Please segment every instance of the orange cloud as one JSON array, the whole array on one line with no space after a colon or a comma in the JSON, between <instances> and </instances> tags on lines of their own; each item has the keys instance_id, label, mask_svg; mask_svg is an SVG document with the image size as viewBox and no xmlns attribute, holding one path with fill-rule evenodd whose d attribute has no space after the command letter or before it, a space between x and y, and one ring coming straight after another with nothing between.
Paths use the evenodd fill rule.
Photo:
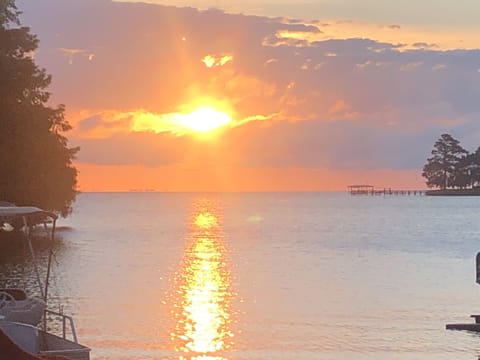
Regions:
<instances>
[{"instance_id":1,"label":"orange cloud","mask_svg":"<svg viewBox=\"0 0 480 360\"><path fill-rule=\"evenodd\" d=\"M398 50L407 50L423 48L435 48L443 50L460 49L476 49L480 47L480 40L476 30L444 28L427 28L413 25L405 26L381 24L363 21L354 20L344 21L323 19L323 20L314 21L296 22L296 24L300 24L317 27L318 31L302 31L286 29L277 31L274 38L269 37L264 44L276 45L290 45L299 47L306 46L310 46L316 42L334 39L351 39L356 38L371 39L380 42L395 44L399 44ZM292 24L292 20L284 21L287 25Z\"/></svg>"},{"instance_id":2,"label":"orange cloud","mask_svg":"<svg viewBox=\"0 0 480 360\"><path fill-rule=\"evenodd\" d=\"M349 119L359 119L362 115L358 112L353 111L351 105L346 102L345 100L339 99L340 100L336 100L334 104L329 108L328 112L331 120L335 120L339 119L342 120Z\"/></svg>"},{"instance_id":3,"label":"orange cloud","mask_svg":"<svg viewBox=\"0 0 480 360\"><path fill-rule=\"evenodd\" d=\"M175 136L179 136L194 132L205 132L216 129L214 128L227 127L231 128L243 125L252 121L261 121L273 119L277 114L271 114L263 115L259 114L247 116L243 118L233 118L230 112L222 110L222 107L214 107L207 105L200 105L197 107L184 107L184 111L161 114L152 113L143 109L125 112L120 112L112 110L94 114L90 114L85 110L74 116L74 123L76 123L73 133L76 138L81 138L100 139L109 137L120 134L125 134L139 132L149 132L158 134L165 133L171 134ZM85 116L80 119L81 115Z\"/></svg>"},{"instance_id":4,"label":"orange cloud","mask_svg":"<svg viewBox=\"0 0 480 360\"><path fill-rule=\"evenodd\" d=\"M223 66L228 63L232 61L233 61L233 55L227 54L223 55L206 55L202 60L202 61L208 69L209 68L220 66Z\"/></svg>"}]
</instances>

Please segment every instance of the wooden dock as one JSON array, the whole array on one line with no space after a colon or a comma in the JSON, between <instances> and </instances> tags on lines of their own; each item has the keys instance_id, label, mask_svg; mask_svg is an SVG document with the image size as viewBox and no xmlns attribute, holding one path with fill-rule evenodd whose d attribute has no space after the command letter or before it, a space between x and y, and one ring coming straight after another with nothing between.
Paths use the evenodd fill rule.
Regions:
<instances>
[{"instance_id":1,"label":"wooden dock","mask_svg":"<svg viewBox=\"0 0 480 360\"><path fill-rule=\"evenodd\" d=\"M480 315L470 315L470 317L475 319L475 323L467 323L447 324L445 329L450 330L461 330L473 332L480 332Z\"/></svg>"},{"instance_id":2,"label":"wooden dock","mask_svg":"<svg viewBox=\"0 0 480 360\"><path fill-rule=\"evenodd\" d=\"M383 196L390 195L425 195L425 191L419 190L395 190L390 188L376 189L371 185L351 185L347 187L351 195L385 195Z\"/></svg>"}]
</instances>

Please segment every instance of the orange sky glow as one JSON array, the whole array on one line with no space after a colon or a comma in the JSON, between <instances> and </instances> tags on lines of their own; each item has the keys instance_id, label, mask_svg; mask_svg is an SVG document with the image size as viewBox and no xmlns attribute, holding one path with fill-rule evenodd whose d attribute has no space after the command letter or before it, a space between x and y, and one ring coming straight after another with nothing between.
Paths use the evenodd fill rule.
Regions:
<instances>
[{"instance_id":1,"label":"orange sky glow","mask_svg":"<svg viewBox=\"0 0 480 360\"><path fill-rule=\"evenodd\" d=\"M76 163L77 168L80 172L83 190L96 192L109 191L113 192L136 191L182 192L187 191L212 192L219 192L294 191L345 191L348 185L359 183L369 183L380 189L386 188L399 189L418 189L423 188L423 182L419 180L418 171L397 171L388 169L371 171L337 171L329 169L316 169L294 168L277 169L273 168L242 169L222 167L203 168L185 167L176 167L114 166L103 166L80 163Z\"/></svg>"},{"instance_id":2,"label":"orange sky glow","mask_svg":"<svg viewBox=\"0 0 480 360\"><path fill-rule=\"evenodd\" d=\"M131 2L46 0L41 5L36 2L24 3L22 19L41 40L34 59L54 77L51 88L53 102L66 104L66 115L73 128L67 135L71 145L82 147L75 164L79 170L78 187L80 191L119 191L142 190L170 191L344 191L350 184L367 183L379 188L424 189L426 185L420 171L435 141L443 132L452 133L469 151L479 144L480 128L476 123L480 110L478 106L480 66L477 60L480 43L474 27L424 24L420 21L402 23L401 16L395 24L386 12L383 18L333 18L334 12L319 13L316 19L243 15L229 8L204 10ZM87 28L79 18L90 18ZM129 23L122 21L128 15Z\"/></svg>"}]
</instances>

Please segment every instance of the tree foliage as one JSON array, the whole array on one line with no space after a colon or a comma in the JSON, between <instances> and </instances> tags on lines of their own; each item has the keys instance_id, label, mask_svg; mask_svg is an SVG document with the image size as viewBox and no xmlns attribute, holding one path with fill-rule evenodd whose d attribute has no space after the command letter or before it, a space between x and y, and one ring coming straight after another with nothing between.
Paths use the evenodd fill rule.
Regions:
<instances>
[{"instance_id":1,"label":"tree foliage","mask_svg":"<svg viewBox=\"0 0 480 360\"><path fill-rule=\"evenodd\" d=\"M71 128L65 118L63 105L53 108L48 105L50 94L46 89L51 84L51 76L43 69L37 67L32 56L38 45L38 39L31 33L29 28L20 26L19 13L14 0L0 0L0 199L12 202L18 205L33 205L59 212L64 216L69 215L76 193L77 170L71 162L79 149L68 147L68 140L63 134Z\"/></svg>"},{"instance_id":2,"label":"tree foliage","mask_svg":"<svg viewBox=\"0 0 480 360\"><path fill-rule=\"evenodd\" d=\"M458 141L448 134L442 134L440 138L435 142L432 152L432 157L428 159L423 169L422 175L427 179L427 185L430 187L438 187L442 189L451 188L465 188L472 187L480 183L480 146L475 153L470 154L462 147Z\"/></svg>"},{"instance_id":3,"label":"tree foliage","mask_svg":"<svg viewBox=\"0 0 480 360\"><path fill-rule=\"evenodd\" d=\"M480 145L475 152L471 154L468 155L469 160L468 164L470 177L472 186L480 186Z\"/></svg>"}]
</instances>

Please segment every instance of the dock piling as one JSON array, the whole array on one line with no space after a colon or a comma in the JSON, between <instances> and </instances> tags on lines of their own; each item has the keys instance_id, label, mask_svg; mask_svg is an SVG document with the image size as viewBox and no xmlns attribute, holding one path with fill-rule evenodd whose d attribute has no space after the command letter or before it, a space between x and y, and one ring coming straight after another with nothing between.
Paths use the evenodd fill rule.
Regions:
<instances>
[{"instance_id":1,"label":"dock piling","mask_svg":"<svg viewBox=\"0 0 480 360\"><path fill-rule=\"evenodd\" d=\"M405 195L409 196L411 195L415 196L420 195L424 195L426 191L418 190L392 190L391 188L375 189L374 186L362 184L363 185L349 185L348 190L351 195L385 195L383 196L390 195L405 196Z\"/></svg>"}]
</instances>

